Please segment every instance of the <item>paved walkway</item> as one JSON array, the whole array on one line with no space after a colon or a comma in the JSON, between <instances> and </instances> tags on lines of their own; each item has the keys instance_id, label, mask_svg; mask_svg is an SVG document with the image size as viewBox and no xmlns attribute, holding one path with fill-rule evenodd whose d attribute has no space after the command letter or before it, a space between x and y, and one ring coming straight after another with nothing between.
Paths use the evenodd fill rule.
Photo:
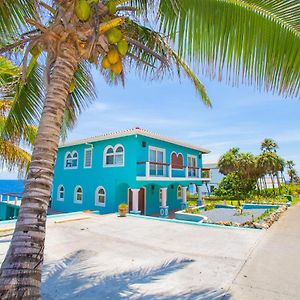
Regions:
<instances>
[{"instance_id":1,"label":"paved walkway","mask_svg":"<svg viewBox=\"0 0 300 300\"><path fill-rule=\"evenodd\" d=\"M300 202L297 205L289 209L266 233L252 252L236 278L233 282L233 284L229 291L233 299L245 300L249 299L258 299L271 300L282 299L286 300L291 299L300 299Z\"/></svg>"}]
</instances>

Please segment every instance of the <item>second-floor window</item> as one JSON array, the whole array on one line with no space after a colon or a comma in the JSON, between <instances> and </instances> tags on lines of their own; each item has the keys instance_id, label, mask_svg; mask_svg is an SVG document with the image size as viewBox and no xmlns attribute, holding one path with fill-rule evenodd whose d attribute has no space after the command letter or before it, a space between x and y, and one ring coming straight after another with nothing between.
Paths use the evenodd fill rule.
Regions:
<instances>
[{"instance_id":1,"label":"second-floor window","mask_svg":"<svg viewBox=\"0 0 300 300\"><path fill-rule=\"evenodd\" d=\"M197 167L197 158L196 156L188 155L188 165L189 169L188 172L189 176L194 177L196 177Z\"/></svg>"},{"instance_id":2,"label":"second-floor window","mask_svg":"<svg viewBox=\"0 0 300 300\"><path fill-rule=\"evenodd\" d=\"M92 166L92 148L87 148L89 149L85 149L84 158L84 167L87 168L91 168Z\"/></svg>"},{"instance_id":3,"label":"second-floor window","mask_svg":"<svg viewBox=\"0 0 300 300\"><path fill-rule=\"evenodd\" d=\"M78 164L78 153L75 151L71 152L67 152L65 158L65 168L68 169L77 168Z\"/></svg>"},{"instance_id":4,"label":"second-floor window","mask_svg":"<svg viewBox=\"0 0 300 300\"><path fill-rule=\"evenodd\" d=\"M111 146L107 146L104 151L104 166L124 166L124 147L121 145L119 144L113 147Z\"/></svg>"},{"instance_id":5,"label":"second-floor window","mask_svg":"<svg viewBox=\"0 0 300 300\"><path fill-rule=\"evenodd\" d=\"M153 176L164 176L165 174L165 149L154 147L150 147L149 150L150 171L150 175Z\"/></svg>"}]
</instances>

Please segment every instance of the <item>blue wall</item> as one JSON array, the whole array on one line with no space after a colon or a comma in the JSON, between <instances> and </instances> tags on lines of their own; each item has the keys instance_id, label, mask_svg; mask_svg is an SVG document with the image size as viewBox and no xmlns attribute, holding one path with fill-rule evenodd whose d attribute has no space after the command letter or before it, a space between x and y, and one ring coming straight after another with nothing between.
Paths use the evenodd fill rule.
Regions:
<instances>
[{"instance_id":1,"label":"blue wall","mask_svg":"<svg viewBox=\"0 0 300 300\"><path fill-rule=\"evenodd\" d=\"M197 157L197 166L202 168L202 158L199 158L199 151L140 135L129 136L93 142L92 164L92 168L84 168L84 150L92 146L85 144L77 145L59 148L54 177L52 199L52 208L63 212L87 210L100 210L100 213L107 213L117 211L118 203L127 203L128 191L129 188L135 188L146 187L146 214L159 213L159 187L168 187L167 197L168 197L167 203L170 209L181 209L181 200L177 200L177 188L178 184L186 186L194 180L187 181L173 182L167 178L163 181L136 181L136 176L145 176L145 165L138 165L137 162L141 161L143 162L148 160L149 146L152 146L166 149L166 163L170 163L170 157L172 152L182 153L184 160L184 165L187 165L187 154L194 155ZM117 144L122 144L125 150L125 163L123 167L103 167L103 155L105 147L109 145L114 146ZM66 152L78 151L78 165L77 169L64 169L64 161ZM105 207L95 205L95 192L98 186L103 186L106 191L106 202ZM83 190L83 201L79 204L74 202L74 190L77 185L81 186ZM57 201L57 192L59 185L63 185L65 190L64 201ZM173 176L185 177L185 170L174 171ZM153 184L155 187L154 192L151 187ZM147 144L143 148L143 142ZM173 183L173 189L170 188Z\"/></svg>"}]
</instances>

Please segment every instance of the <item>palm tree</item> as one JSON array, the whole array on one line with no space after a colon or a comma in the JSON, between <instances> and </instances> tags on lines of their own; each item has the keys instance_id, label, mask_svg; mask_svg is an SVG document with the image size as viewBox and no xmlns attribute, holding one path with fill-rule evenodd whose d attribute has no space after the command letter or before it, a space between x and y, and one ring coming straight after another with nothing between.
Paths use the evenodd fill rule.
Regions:
<instances>
[{"instance_id":1,"label":"palm tree","mask_svg":"<svg viewBox=\"0 0 300 300\"><path fill-rule=\"evenodd\" d=\"M235 171L236 171L237 167L237 160L240 154L239 152L239 148L235 147L237 148L232 148L222 155L219 160L218 163L219 172L225 175L226 175Z\"/></svg>"},{"instance_id":2,"label":"palm tree","mask_svg":"<svg viewBox=\"0 0 300 300\"><path fill-rule=\"evenodd\" d=\"M36 59L41 51L46 54L45 71L47 82L46 94L25 188L25 192L15 230L7 255L1 267L1 298L40 298L40 287L45 235L45 223L56 156L64 114L70 104L68 100L74 77L81 63L94 63L107 80L124 83L127 70L136 69L140 75L158 79L171 73L184 74L190 78L205 104L209 106L211 103L203 85L187 64L201 68L212 78L217 75L219 79L226 78L236 85L241 81L282 95L295 97L299 96L300 80L300 72L298 56L300 47L300 31L298 22L300 15L299 2L295 0L266 1L256 0L249 1L191 0L151 0L112 1L92 0L60 0L43 2L38 0L3 0L0 4L0 40L3 45L1 52L9 51L15 47L24 48L24 77L27 73L26 68L32 67L27 63L29 57ZM155 16L155 24L147 21Z\"/></svg>"},{"instance_id":3,"label":"palm tree","mask_svg":"<svg viewBox=\"0 0 300 300\"><path fill-rule=\"evenodd\" d=\"M296 171L294 167L295 167L295 163L291 160L286 161L286 164L288 175L290 179L290 183L298 183L299 179L299 178Z\"/></svg>"},{"instance_id":4,"label":"palm tree","mask_svg":"<svg viewBox=\"0 0 300 300\"><path fill-rule=\"evenodd\" d=\"M265 138L261 143L261 150L264 152L276 152L279 147L278 146L277 142L272 139L268 138Z\"/></svg>"}]
</instances>

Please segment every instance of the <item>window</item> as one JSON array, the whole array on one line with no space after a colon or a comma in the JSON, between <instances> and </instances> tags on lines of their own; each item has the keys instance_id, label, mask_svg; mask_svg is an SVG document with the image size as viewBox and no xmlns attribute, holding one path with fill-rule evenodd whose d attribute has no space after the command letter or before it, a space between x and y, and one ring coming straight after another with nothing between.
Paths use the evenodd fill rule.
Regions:
<instances>
[{"instance_id":1,"label":"window","mask_svg":"<svg viewBox=\"0 0 300 300\"><path fill-rule=\"evenodd\" d=\"M107 146L104 151L104 166L124 166L124 147L121 145L119 144L114 147L110 146Z\"/></svg>"},{"instance_id":2,"label":"window","mask_svg":"<svg viewBox=\"0 0 300 300\"><path fill-rule=\"evenodd\" d=\"M106 198L106 194L105 189L101 186L96 189L95 198L95 205L101 206L105 206Z\"/></svg>"},{"instance_id":3,"label":"window","mask_svg":"<svg viewBox=\"0 0 300 300\"><path fill-rule=\"evenodd\" d=\"M58 189L57 200L62 201L64 200L64 187L63 185L59 185Z\"/></svg>"},{"instance_id":4,"label":"window","mask_svg":"<svg viewBox=\"0 0 300 300\"><path fill-rule=\"evenodd\" d=\"M124 156L123 153L124 151L122 146L120 146L116 149L115 156L115 164L118 165L123 165L123 160Z\"/></svg>"},{"instance_id":5,"label":"window","mask_svg":"<svg viewBox=\"0 0 300 300\"><path fill-rule=\"evenodd\" d=\"M165 174L165 149L158 148L154 147L150 147L149 150L150 171L150 175L153 176L164 176Z\"/></svg>"},{"instance_id":6,"label":"window","mask_svg":"<svg viewBox=\"0 0 300 300\"><path fill-rule=\"evenodd\" d=\"M180 184L177 188L177 199L182 199L183 198L182 195L182 187Z\"/></svg>"},{"instance_id":7,"label":"window","mask_svg":"<svg viewBox=\"0 0 300 300\"><path fill-rule=\"evenodd\" d=\"M173 169L183 169L183 157L181 153L172 152L171 157L171 164Z\"/></svg>"},{"instance_id":8,"label":"window","mask_svg":"<svg viewBox=\"0 0 300 300\"><path fill-rule=\"evenodd\" d=\"M65 158L65 168L68 169L77 168L78 164L78 153L75 151L74 150L71 154L71 152L67 152Z\"/></svg>"},{"instance_id":9,"label":"window","mask_svg":"<svg viewBox=\"0 0 300 300\"><path fill-rule=\"evenodd\" d=\"M188 155L188 175L191 177L196 177L197 165L197 158L196 156Z\"/></svg>"},{"instance_id":10,"label":"window","mask_svg":"<svg viewBox=\"0 0 300 300\"><path fill-rule=\"evenodd\" d=\"M92 166L92 148L88 148L90 149L85 149L84 162L84 167L87 168L91 168Z\"/></svg>"},{"instance_id":11,"label":"window","mask_svg":"<svg viewBox=\"0 0 300 300\"><path fill-rule=\"evenodd\" d=\"M74 196L74 202L77 203L82 203L83 197L83 191L81 186L77 186L75 189Z\"/></svg>"}]
</instances>

